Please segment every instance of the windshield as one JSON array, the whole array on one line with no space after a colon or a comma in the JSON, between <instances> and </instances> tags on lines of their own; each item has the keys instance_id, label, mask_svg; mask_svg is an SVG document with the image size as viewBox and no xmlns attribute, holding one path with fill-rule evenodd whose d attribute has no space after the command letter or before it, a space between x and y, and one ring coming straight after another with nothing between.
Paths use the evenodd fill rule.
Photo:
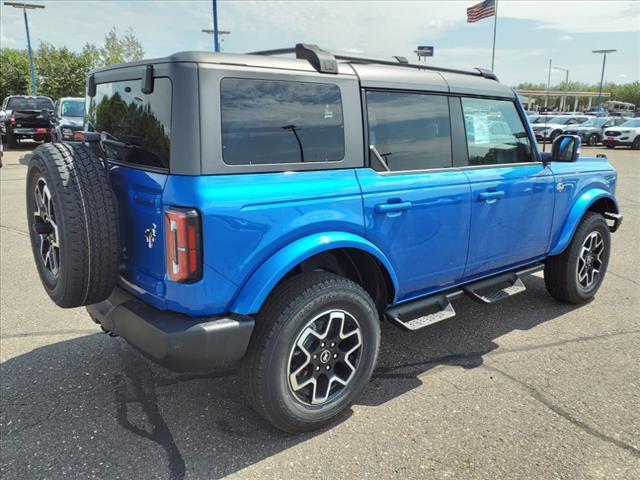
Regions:
<instances>
[{"instance_id":1,"label":"windshield","mask_svg":"<svg viewBox=\"0 0 640 480\"><path fill-rule=\"evenodd\" d=\"M45 109L49 110L53 110L53 102L49 98L43 97L17 97L9 99L7 106L7 110L37 110L39 111Z\"/></svg>"},{"instance_id":2,"label":"windshield","mask_svg":"<svg viewBox=\"0 0 640 480\"><path fill-rule=\"evenodd\" d=\"M61 116L79 117L83 117L84 113L84 101L75 100L73 101L63 101L61 108Z\"/></svg>"},{"instance_id":3,"label":"windshield","mask_svg":"<svg viewBox=\"0 0 640 480\"><path fill-rule=\"evenodd\" d=\"M582 123L582 126L591 127L600 127L606 123L611 119L607 118L592 118Z\"/></svg>"},{"instance_id":4,"label":"windshield","mask_svg":"<svg viewBox=\"0 0 640 480\"><path fill-rule=\"evenodd\" d=\"M548 123L551 118L551 117L545 115L541 115L531 122L532 123L537 123L537 124L541 123L545 123L545 118L547 122Z\"/></svg>"},{"instance_id":5,"label":"windshield","mask_svg":"<svg viewBox=\"0 0 640 480\"><path fill-rule=\"evenodd\" d=\"M621 125L619 126L623 127L640 128L640 118L638 119L632 119L625 122Z\"/></svg>"},{"instance_id":6,"label":"windshield","mask_svg":"<svg viewBox=\"0 0 640 480\"><path fill-rule=\"evenodd\" d=\"M562 125L566 124L572 117L566 116L557 116L550 118L546 123L550 123Z\"/></svg>"}]
</instances>

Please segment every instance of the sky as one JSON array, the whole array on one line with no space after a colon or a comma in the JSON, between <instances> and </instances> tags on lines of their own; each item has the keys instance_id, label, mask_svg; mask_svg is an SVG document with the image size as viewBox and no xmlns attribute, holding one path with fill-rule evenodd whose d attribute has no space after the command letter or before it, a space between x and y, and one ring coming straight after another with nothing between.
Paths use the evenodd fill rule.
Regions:
<instances>
[{"instance_id":1,"label":"sky","mask_svg":"<svg viewBox=\"0 0 640 480\"><path fill-rule=\"evenodd\" d=\"M403 56L415 60L414 51L417 45L434 45L434 57L427 60L432 65L490 68L494 18L485 19L473 24L466 23L466 9L478 2L473 0L428 1L376 1L354 0L312 1L218 0L219 29L232 32L223 37L222 49L226 52L238 53L265 49L291 47L300 42L316 44L324 48ZM590 0L498 0L498 15L495 71L502 82L513 85L523 82L546 83L549 63L569 70L569 79L594 84L600 81L603 56L591 53L593 49L615 48L617 52L607 56L605 80L620 83L640 80L640 1ZM27 0L45 5L46 9L29 11L29 23L33 45L43 41L79 51L86 42L101 44L106 32L115 26L120 33L131 27L140 40L148 58L158 57L185 50L213 50L213 38L200 30L212 27L212 0L167 1L157 0L118 1L100 0L55 0L47 1ZM4 48L26 48L26 39L22 10L0 6L1 27L0 46ZM565 79L565 71L552 69L552 85Z\"/></svg>"}]
</instances>

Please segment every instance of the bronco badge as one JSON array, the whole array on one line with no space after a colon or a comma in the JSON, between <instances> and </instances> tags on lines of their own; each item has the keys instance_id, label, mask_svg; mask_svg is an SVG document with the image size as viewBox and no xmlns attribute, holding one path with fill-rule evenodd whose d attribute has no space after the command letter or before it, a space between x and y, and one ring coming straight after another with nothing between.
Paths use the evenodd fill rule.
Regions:
<instances>
[{"instance_id":1,"label":"bronco badge","mask_svg":"<svg viewBox=\"0 0 640 480\"><path fill-rule=\"evenodd\" d=\"M156 232L157 224L153 223L151 228L146 229L144 233L147 245L150 250L152 248L155 241L156 236Z\"/></svg>"}]
</instances>

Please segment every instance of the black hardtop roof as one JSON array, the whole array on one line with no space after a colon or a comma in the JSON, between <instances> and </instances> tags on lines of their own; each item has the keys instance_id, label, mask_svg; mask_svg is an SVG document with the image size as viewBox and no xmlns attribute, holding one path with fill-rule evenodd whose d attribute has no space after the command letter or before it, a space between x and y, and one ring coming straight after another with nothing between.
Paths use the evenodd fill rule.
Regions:
<instances>
[{"instance_id":1,"label":"black hardtop roof","mask_svg":"<svg viewBox=\"0 0 640 480\"><path fill-rule=\"evenodd\" d=\"M422 83L421 78L425 79L427 84L431 83L434 74L442 78L449 91L491 94L499 96L514 97L512 89L499 83L497 77L491 72L479 68L463 69L435 66L417 63L409 63L405 57L383 57L372 55L324 50L314 45L298 44L293 48L262 51L242 54L219 53L199 51L188 51L178 52L169 56L98 68L91 71L89 75L125 68L172 63L191 63L270 68L285 70L315 72L326 74L358 75L363 83L370 79L379 83L387 77L392 78L393 83L417 85ZM282 56L294 54L295 58Z\"/></svg>"}]
</instances>

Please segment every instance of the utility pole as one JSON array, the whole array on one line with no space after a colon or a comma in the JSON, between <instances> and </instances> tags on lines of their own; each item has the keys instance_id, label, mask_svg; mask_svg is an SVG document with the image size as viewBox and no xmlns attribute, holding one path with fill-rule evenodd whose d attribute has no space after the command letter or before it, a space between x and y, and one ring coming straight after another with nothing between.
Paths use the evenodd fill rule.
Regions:
<instances>
[{"instance_id":1,"label":"utility pole","mask_svg":"<svg viewBox=\"0 0 640 480\"><path fill-rule=\"evenodd\" d=\"M601 76L600 83L599 92L597 100L597 104L596 111L600 112L601 99L603 87L604 76L606 61L606 57L608 53L612 53L618 51L615 49L603 49L601 50L593 50L592 53L603 54L603 60Z\"/></svg>"},{"instance_id":2,"label":"utility pole","mask_svg":"<svg viewBox=\"0 0 640 480\"><path fill-rule=\"evenodd\" d=\"M38 95L37 88L33 58L32 50L31 46L29 29L28 22L27 9L32 10L39 9L43 9L46 7L43 5L22 3L16 2L9 2L5 1L4 4L6 6L10 6L16 8L21 8L23 11L26 33L27 39L28 53L30 65L31 79L33 93L36 97Z\"/></svg>"}]
</instances>

